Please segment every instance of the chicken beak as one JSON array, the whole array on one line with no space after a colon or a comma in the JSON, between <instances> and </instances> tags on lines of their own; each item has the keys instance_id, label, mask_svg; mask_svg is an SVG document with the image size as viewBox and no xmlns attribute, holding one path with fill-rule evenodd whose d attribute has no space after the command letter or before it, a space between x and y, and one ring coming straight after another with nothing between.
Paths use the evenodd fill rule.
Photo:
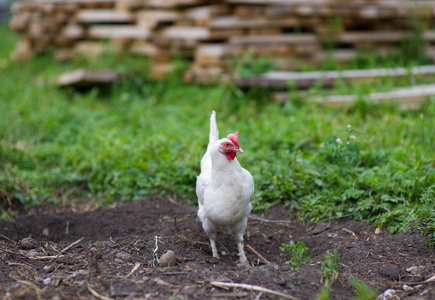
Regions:
<instances>
[{"instance_id":1,"label":"chicken beak","mask_svg":"<svg viewBox=\"0 0 435 300\"><path fill-rule=\"evenodd\" d=\"M237 147L236 150L236 152L238 152L242 154L244 153L241 147Z\"/></svg>"}]
</instances>

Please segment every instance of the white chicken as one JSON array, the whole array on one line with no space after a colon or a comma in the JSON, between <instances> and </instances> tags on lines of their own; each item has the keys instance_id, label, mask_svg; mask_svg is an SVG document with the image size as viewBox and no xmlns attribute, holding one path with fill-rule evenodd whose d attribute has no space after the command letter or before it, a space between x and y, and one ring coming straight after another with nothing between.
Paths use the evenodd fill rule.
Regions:
<instances>
[{"instance_id":1,"label":"white chicken","mask_svg":"<svg viewBox=\"0 0 435 300\"><path fill-rule=\"evenodd\" d=\"M236 157L236 152L243 153L242 149L238 143L238 138L239 130L234 134L230 134L225 138L219 139L219 134L216 122L216 113L213 111L210 118L210 126L209 143L206 152L201 161L201 172L197 179L196 190L199 205L198 216L207 235L210 239L212 249L213 257L219 258L216 246L216 236L218 231L226 229L230 229L237 244L240 260L243 264L247 264L247 260L243 248L243 236L247 226L248 217L251 211L251 201L254 191L254 181L252 175L246 169L242 168Z\"/></svg>"}]
</instances>

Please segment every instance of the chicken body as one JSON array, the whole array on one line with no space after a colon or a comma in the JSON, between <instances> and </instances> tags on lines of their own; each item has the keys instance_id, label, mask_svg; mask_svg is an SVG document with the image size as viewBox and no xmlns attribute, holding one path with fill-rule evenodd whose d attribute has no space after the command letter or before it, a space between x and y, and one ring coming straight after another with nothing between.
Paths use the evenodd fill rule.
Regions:
<instances>
[{"instance_id":1,"label":"chicken body","mask_svg":"<svg viewBox=\"0 0 435 300\"><path fill-rule=\"evenodd\" d=\"M240 164L235 157L236 152L244 153L238 144L238 133L226 136L228 138L218 139L218 131L216 121L216 115L213 110L210 120L210 136L207 150L201 161L201 174L197 177L196 191L199 205L198 216L207 235L210 239L213 255L213 257L219 258L216 246L216 236L218 231L225 229L230 229L236 242L241 262L246 264L247 260L243 248L243 235L247 226L248 217L252 208L250 202L254 192L254 181L252 176L246 169L242 168Z\"/></svg>"}]
</instances>

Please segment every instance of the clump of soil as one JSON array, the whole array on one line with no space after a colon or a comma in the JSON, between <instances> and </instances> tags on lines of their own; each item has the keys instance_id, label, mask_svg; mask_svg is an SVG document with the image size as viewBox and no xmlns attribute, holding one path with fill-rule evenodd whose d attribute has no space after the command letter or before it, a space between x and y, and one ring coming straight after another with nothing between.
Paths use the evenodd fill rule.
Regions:
<instances>
[{"instance_id":1,"label":"clump of soil","mask_svg":"<svg viewBox=\"0 0 435 300\"><path fill-rule=\"evenodd\" d=\"M350 220L335 220L328 224L320 224L308 230L296 222L282 221L288 216L284 207L276 206L262 214L263 220L251 218L245 236L245 251L251 266L238 265L237 248L230 234L226 232L218 234L217 244L221 259L213 259L208 240L196 215L196 207L158 198L147 198L140 201L115 204L108 208L78 213L61 208L37 209L30 215L21 216L9 221L0 221L0 297L7 299L70 299L87 298L112 299L133 298L168 299L175 297L182 299L282 299L293 297L299 299L313 299L323 286L321 279L323 274L320 265L327 250L337 249L340 257L340 269L338 278L331 286L332 299L350 299L358 294L348 281L355 277L361 279L380 294L391 288L400 299L435 299L435 280L430 280L435 274L435 249L426 246L424 237L412 230L406 234L390 235L383 233L375 233L375 227L368 223L360 223ZM281 245L291 242L302 241L309 250L310 261L292 272L285 262L291 259L291 254L281 251ZM159 264L159 259L164 253L170 263ZM241 284L258 286L253 289Z\"/></svg>"}]
</instances>

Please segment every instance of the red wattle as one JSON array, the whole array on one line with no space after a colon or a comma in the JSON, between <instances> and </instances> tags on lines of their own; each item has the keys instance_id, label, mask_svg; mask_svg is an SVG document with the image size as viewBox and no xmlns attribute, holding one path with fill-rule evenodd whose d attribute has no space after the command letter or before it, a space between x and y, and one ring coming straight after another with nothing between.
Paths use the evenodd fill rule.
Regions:
<instances>
[{"instance_id":1,"label":"red wattle","mask_svg":"<svg viewBox=\"0 0 435 300\"><path fill-rule=\"evenodd\" d=\"M229 160L234 160L236 156L236 152L230 152L226 154L226 158Z\"/></svg>"}]
</instances>

